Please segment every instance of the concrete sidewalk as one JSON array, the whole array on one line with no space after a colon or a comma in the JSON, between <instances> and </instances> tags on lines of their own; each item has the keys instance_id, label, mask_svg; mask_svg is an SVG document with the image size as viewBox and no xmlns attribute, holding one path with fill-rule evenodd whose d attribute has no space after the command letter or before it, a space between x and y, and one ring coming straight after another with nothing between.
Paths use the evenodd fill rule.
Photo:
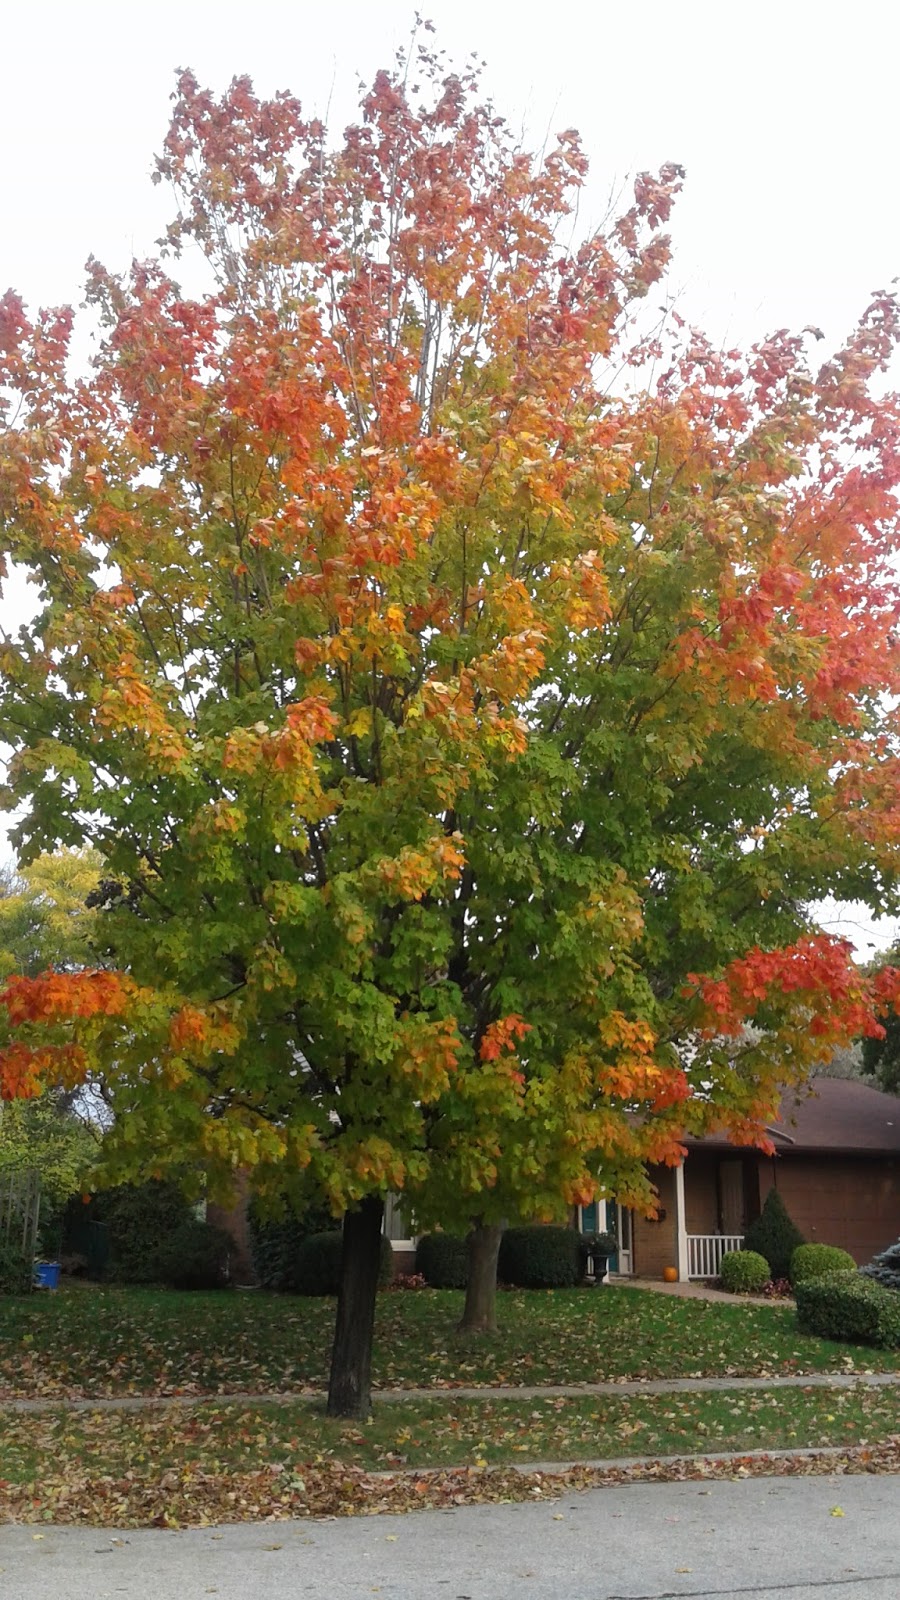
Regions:
<instances>
[{"instance_id":1,"label":"concrete sidewalk","mask_svg":"<svg viewBox=\"0 0 900 1600\"><path fill-rule=\"evenodd\" d=\"M658 1279L612 1275L609 1280L610 1286L647 1291L681 1299L705 1300L736 1305L751 1305L783 1307L794 1305L793 1297L781 1298L730 1293L699 1281L683 1281L668 1283Z\"/></svg>"},{"instance_id":2,"label":"concrete sidewalk","mask_svg":"<svg viewBox=\"0 0 900 1600\"><path fill-rule=\"evenodd\" d=\"M614 1397L724 1391L811 1388L893 1387L900 1385L900 1372L844 1371L833 1373L816 1373L804 1375L730 1376L642 1380L623 1380L567 1385L476 1386L372 1389L373 1403L468 1400ZM324 1399L324 1390L304 1390L272 1393L179 1394L175 1395L83 1398L0 1399L0 1414L42 1414L62 1411L83 1412L130 1412L169 1407L181 1407L286 1405L299 1402L313 1404Z\"/></svg>"}]
</instances>

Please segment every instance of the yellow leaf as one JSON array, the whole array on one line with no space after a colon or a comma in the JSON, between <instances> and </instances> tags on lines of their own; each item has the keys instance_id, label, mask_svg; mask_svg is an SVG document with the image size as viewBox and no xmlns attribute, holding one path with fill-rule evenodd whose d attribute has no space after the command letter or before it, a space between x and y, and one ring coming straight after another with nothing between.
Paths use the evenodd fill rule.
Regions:
<instances>
[{"instance_id":1,"label":"yellow leaf","mask_svg":"<svg viewBox=\"0 0 900 1600\"><path fill-rule=\"evenodd\" d=\"M372 724L372 711L370 707L362 707L357 710L348 721L346 731L351 736L365 736L371 732Z\"/></svg>"}]
</instances>

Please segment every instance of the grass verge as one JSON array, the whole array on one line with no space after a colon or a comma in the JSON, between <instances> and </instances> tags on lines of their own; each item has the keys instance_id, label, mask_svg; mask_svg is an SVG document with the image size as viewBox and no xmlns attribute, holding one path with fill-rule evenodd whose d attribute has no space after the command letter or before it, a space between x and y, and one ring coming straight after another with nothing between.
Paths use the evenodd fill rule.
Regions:
<instances>
[{"instance_id":1,"label":"grass verge","mask_svg":"<svg viewBox=\"0 0 900 1600\"><path fill-rule=\"evenodd\" d=\"M796 1450L812 1446L838 1451L826 1470L900 1470L900 1392L862 1387L851 1389L738 1390L671 1396L464 1401L445 1398L381 1406L369 1424L355 1425L328 1420L318 1402L229 1407L179 1405L134 1413L59 1413L6 1416L0 1441L0 1520L110 1523L121 1526L198 1524L282 1516L333 1515L512 1498L637 1476L728 1476L761 1469L759 1462L649 1467L599 1474L575 1467L560 1478L510 1472L512 1463L542 1461L574 1463L592 1458L689 1456L702 1452ZM796 1459L793 1470L814 1471L814 1463Z\"/></svg>"}]
</instances>

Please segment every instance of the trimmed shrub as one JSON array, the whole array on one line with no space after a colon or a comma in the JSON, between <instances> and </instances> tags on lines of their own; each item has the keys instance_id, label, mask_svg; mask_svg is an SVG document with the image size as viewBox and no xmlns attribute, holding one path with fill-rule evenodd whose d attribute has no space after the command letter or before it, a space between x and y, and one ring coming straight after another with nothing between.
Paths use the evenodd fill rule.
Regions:
<instances>
[{"instance_id":1,"label":"trimmed shrub","mask_svg":"<svg viewBox=\"0 0 900 1600\"><path fill-rule=\"evenodd\" d=\"M824 1277L837 1272L856 1272L856 1262L850 1254L841 1248L817 1243L799 1245L792 1254L790 1277L793 1284L811 1279Z\"/></svg>"},{"instance_id":2,"label":"trimmed shrub","mask_svg":"<svg viewBox=\"0 0 900 1600\"><path fill-rule=\"evenodd\" d=\"M30 1259L18 1249L4 1242L0 1247L0 1295L18 1295L30 1292L32 1285L32 1265Z\"/></svg>"},{"instance_id":3,"label":"trimmed shrub","mask_svg":"<svg viewBox=\"0 0 900 1600\"><path fill-rule=\"evenodd\" d=\"M162 1243L156 1254L156 1277L171 1287L184 1290L209 1290L222 1289L227 1286L229 1261L233 1250L233 1241L227 1232L204 1221L190 1219L183 1223Z\"/></svg>"},{"instance_id":4,"label":"trimmed shrub","mask_svg":"<svg viewBox=\"0 0 900 1600\"><path fill-rule=\"evenodd\" d=\"M441 1289L463 1289L467 1286L468 1263L467 1241L465 1237L448 1233L437 1232L422 1236L417 1243L415 1261L417 1273L422 1275L429 1286Z\"/></svg>"},{"instance_id":5,"label":"trimmed shrub","mask_svg":"<svg viewBox=\"0 0 900 1600\"><path fill-rule=\"evenodd\" d=\"M300 1292L297 1276L297 1260L302 1245L310 1235L334 1230L334 1220L326 1209L312 1206L302 1211L288 1210L280 1215L267 1215L254 1200L250 1206L248 1217L252 1260L259 1283L264 1288L280 1292Z\"/></svg>"},{"instance_id":6,"label":"trimmed shrub","mask_svg":"<svg viewBox=\"0 0 900 1600\"><path fill-rule=\"evenodd\" d=\"M296 1291L307 1296L337 1295L339 1289L343 1238L340 1230L310 1234L302 1243L298 1251L295 1271ZM389 1240L382 1236L379 1284L383 1288L393 1277L393 1252Z\"/></svg>"},{"instance_id":7,"label":"trimmed shrub","mask_svg":"<svg viewBox=\"0 0 900 1600\"><path fill-rule=\"evenodd\" d=\"M744 1238L744 1251L751 1251L763 1256L768 1263L771 1276L775 1278L789 1277L793 1253L805 1240L790 1218L780 1194L773 1188L768 1194L760 1216L747 1229Z\"/></svg>"},{"instance_id":8,"label":"trimmed shrub","mask_svg":"<svg viewBox=\"0 0 900 1600\"><path fill-rule=\"evenodd\" d=\"M874 1257L873 1261L861 1269L864 1276L874 1280L886 1287L895 1290L900 1290L900 1241Z\"/></svg>"},{"instance_id":9,"label":"trimmed shrub","mask_svg":"<svg viewBox=\"0 0 900 1600\"><path fill-rule=\"evenodd\" d=\"M803 1331L828 1339L849 1341L887 1348L900 1348L900 1294L856 1272L849 1272L828 1277L808 1279L797 1283L795 1290L799 1325Z\"/></svg>"},{"instance_id":10,"label":"trimmed shrub","mask_svg":"<svg viewBox=\"0 0 900 1600\"><path fill-rule=\"evenodd\" d=\"M506 1229L501 1240L498 1267L498 1278L516 1287L537 1289L575 1286L582 1276L582 1252L579 1234L571 1228L537 1225Z\"/></svg>"},{"instance_id":11,"label":"trimmed shrub","mask_svg":"<svg viewBox=\"0 0 900 1600\"><path fill-rule=\"evenodd\" d=\"M745 1249L737 1251L726 1252L721 1259L720 1275L723 1288L729 1293L742 1294L759 1294L770 1281L770 1269L765 1257L752 1250Z\"/></svg>"}]
</instances>

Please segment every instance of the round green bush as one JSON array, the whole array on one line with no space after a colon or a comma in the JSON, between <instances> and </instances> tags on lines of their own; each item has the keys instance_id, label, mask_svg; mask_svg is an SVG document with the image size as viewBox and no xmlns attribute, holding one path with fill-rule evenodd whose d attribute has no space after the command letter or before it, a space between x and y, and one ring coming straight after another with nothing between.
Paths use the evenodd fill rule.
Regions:
<instances>
[{"instance_id":1,"label":"round green bush","mask_svg":"<svg viewBox=\"0 0 900 1600\"><path fill-rule=\"evenodd\" d=\"M799 1246L794 1250L791 1259L790 1274L791 1282L795 1285L799 1282L824 1277L837 1272L856 1271L856 1263L853 1257L843 1249L825 1244L812 1243Z\"/></svg>"},{"instance_id":2,"label":"round green bush","mask_svg":"<svg viewBox=\"0 0 900 1600\"><path fill-rule=\"evenodd\" d=\"M741 1250L724 1253L720 1268L720 1275L723 1288L728 1292L750 1294L761 1292L770 1279L769 1264L763 1256L751 1250Z\"/></svg>"},{"instance_id":3,"label":"round green bush","mask_svg":"<svg viewBox=\"0 0 900 1600\"><path fill-rule=\"evenodd\" d=\"M184 1290L207 1290L224 1289L228 1284L229 1262L235 1246L227 1231L194 1218L184 1221L159 1247L155 1256L156 1275L163 1282L174 1288Z\"/></svg>"},{"instance_id":4,"label":"round green bush","mask_svg":"<svg viewBox=\"0 0 900 1600\"><path fill-rule=\"evenodd\" d=\"M296 1292L309 1296L338 1295L340 1281L343 1235L338 1229L309 1235L302 1243L297 1254L295 1276ZM393 1251L389 1240L382 1235L379 1283L383 1288L393 1277Z\"/></svg>"},{"instance_id":5,"label":"round green bush","mask_svg":"<svg viewBox=\"0 0 900 1600\"><path fill-rule=\"evenodd\" d=\"M468 1253L467 1242L464 1237L448 1233L439 1232L424 1235L418 1240L415 1259L416 1271L422 1275L429 1286L442 1289L463 1289L467 1286L468 1264Z\"/></svg>"},{"instance_id":6,"label":"round green bush","mask_svg":"<svg viewBox=\"0 0 900 1600\"><path fill-rule=\"evenodd\" d=\"M501 1241L497 1276L504 1282L517 1287L538 1289L575 1286L582 1276L582 1252L579 1234L571 1228L538 1225L512 1228L505 1231Z\"/></svg>"}]
</instances>

